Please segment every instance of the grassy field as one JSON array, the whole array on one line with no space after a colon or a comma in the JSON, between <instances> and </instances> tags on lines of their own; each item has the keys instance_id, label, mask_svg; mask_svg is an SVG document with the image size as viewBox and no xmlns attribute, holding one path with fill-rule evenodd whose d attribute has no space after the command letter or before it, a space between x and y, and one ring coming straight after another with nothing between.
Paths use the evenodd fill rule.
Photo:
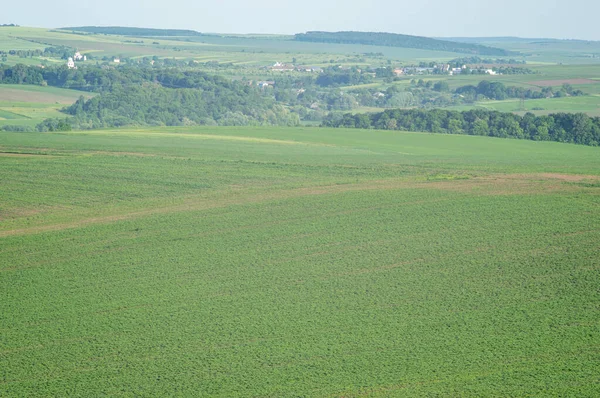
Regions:
<instances>
[{"instance_id":1,"label":"grassy field","mask_svg":"<svg viewBox=\"0 0 600 398\"><path fill-rule=\"evenodd\" d=\"M582 112L592 116L600 116L600 96L595 95L591 96L573 97L568 97L544 99L531 99L525 100L524 105L525 110L521 109L520 99L512 99L500 101L483 101L470 105L451 107L448 109L465 110L476 108L482 108L504 112L512 112L522 114L526 112L530 112L539 115L561 112L574 113Z\"/></svg>"},{"instance_id":2,"label":"grassy field","mask_svg":"<svg viewBox=\"0 0 600 398\"><path fill-rule=\"evenodd\" d=\"M50 133L0 133L0 293L0 396L308 396L331 397L386 396L596 396L600 395L600 294L598 288L600 265L600 159L598 148L562 144L462 136L314 128L159 128L155 129Z\"/></svg>"},{"instance_id":3,"label":"grassy field","mask_svg":"<svg viewBox=\"0 0 600 398\"><path fill-rule=\"evenodd\" d=\"M73 103L82 95L87 98L91 98L92 94L84 92L53 87L46 87L31 85L8 85L2 84L0 87L0 125L10 125L35 126L46 118L65 117L59 110Z\"/></svg>"}]
</instances>

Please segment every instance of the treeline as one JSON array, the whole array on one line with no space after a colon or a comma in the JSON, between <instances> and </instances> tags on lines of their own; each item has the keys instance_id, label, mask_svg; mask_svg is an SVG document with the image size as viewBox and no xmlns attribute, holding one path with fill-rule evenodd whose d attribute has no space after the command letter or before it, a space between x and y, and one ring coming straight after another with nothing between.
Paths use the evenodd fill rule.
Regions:
<instances>
[{"instance_id":1,"label":"treeline","mask_svg":"<svg viewBox=\"0 0 600 398\"><path fill-rule=\"evenodd\" d=\"M207 85L224 87L230 89L240 86L240 83L230 81L216 75L212 75L196 70L183 71L173 68L147 68L132 66L109 67L93 66L92 65L75 69L69 69L64 66L42 68L18 64L14 66L0 65L0 84L34 84L81 90L81 91L98 92L109 91L116 87L138 85L145 82L158 83L167 88L203 88Z\"/></svg>"},{"instance_id":2,"label":"treeline","mask_svg":"<svg viewBox=\"0 0 600 398\"><path fill-rule=\"evenodd\" d=\"M295 35L295 40L302 41L331 43L354 44L412 48L429 50L455 52L495 56L502 56L511 55L512 53L502 49L484 46L477 44L464 43L440 40L425 37L379 32L356 32L352 31L342 32L331 32L314 31Z\"/></svg>"},{"instance_id":3,"label":"treeline","mask_svg":"<svg viewBox=\"0 0 600 398\"><path fill-rule=\"evenodd\" d=\"M540 99L545 98L573 96L582 96L586 94L579 89L575 89L569 84L564 84L560 89L555 90L551 87L545 87L540 90L527 89L522 87L508 86L500 82L481 81L477 86L471 85L462 86L456 89L455 93L463 96L465 101L470 102L477 100L480 95L488 99L499 100L504 100L510 98Z\"/></svg>"},{"instance_id":4,"label":"treeline","mask_svg":"<svg viewBox=\"0 0 600 398\"><path fill-rule=\"evenodd\" d=\"M140 28L134 27L110 27L88 26L82 27L71 27L59 28L62 30L99 34L133 36L154 36L158 37L165 36L163 37L176 36L201 36L203 33L191 30L169 29Z\"/></svg>"},{"instance_id":5,"label":"treeline","mask_svg":"<svg viewBox=\"0 0 600 398\"><path fill-rule=\"evenodd\" d=\"M469 57L462 57L451 60L449 63L452 67L461 67L462 65L483 64L498 64L496 65L504 64L513 65L522 64L526 64L526 61L513 59L497 58L483 58L476 56L471 56Z\"/></svg>"},{"instance_id":6,"label":"treeline","mask_svg":"<svg viewBox=\"0 0 600 398\"><path fill-rule=\"evenodd\" d=\"M479 109L461 112L438 109L428 110L420 110L416 109L404 110L395 109L373 114L330 114L323 122L322 126L352 128L415 131L454 134L463 134L496 137L526 139L541 141L553 141L579 144L593 146L598 146L600 142L600 117L590 117L582 113L571 114L560 113L543 116L536 116L531 113L521 116L510 113L504 113Z\"/></svg>"},{"instance_id":7,"label":"treeline","mask_svg":"<svg viewBox=\"0 0 600 398\"><path fill-rule=\"evenodd\" d=\"M69 47L63 46L56 47L48 47L42 50L38 49L28 50L18 50L0 51L0 56L10 55L13 56L17 56L21 58L40 57L38 56L45 57L59 58L66 59L74 54L75 50Z\"/></svg>"}]
</instances>

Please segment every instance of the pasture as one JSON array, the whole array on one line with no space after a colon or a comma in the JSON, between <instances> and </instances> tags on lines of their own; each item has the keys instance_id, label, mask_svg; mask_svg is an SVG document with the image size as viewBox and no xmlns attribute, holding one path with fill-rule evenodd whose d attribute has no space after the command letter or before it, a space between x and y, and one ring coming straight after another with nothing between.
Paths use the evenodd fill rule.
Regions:
<instances>
[{"instance_id":1,"label":"pasture","mask_svg":"<svg viewBox=\"0 0 600 398\"><path fill-rule=\"evenodd\" d=\"M600 295L598 289L600 266L600 158L598 148L552 143L449 135L313 128L152 128L59 133L0 133L0 337L0 396L308 396L331 397L388 396L597 396L600 392Z\"/></svg>"}]
</instances>

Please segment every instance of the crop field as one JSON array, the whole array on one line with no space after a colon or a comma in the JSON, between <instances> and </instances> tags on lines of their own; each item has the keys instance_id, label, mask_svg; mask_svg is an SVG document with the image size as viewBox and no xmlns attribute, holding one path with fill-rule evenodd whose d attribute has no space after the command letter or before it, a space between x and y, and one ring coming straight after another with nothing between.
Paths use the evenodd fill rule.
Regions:
<instances>
[{"instance_id":1,"label":"crop field","mask_svg":"<svg viewBox=\"0 0 600 398\"><path fill-rule=\"evenodd\" d=\"M46 87L30 85L8 85L2 84L0 87L0 125L8 125L35 126L46 118L65 117L66 115L60 112L62 108L73 103L82 95L88 99L92 96L90 93L53 87Z\"/></svg>"},{"instance_id":2,"label":"crop field","mask_svg":"<svg viewBox=\"0 0 600 398\"><path fill-rule=\"evenodd\" d=\"M560 112L575 113L579 112L588 114L590 116L600 116L600 95L591 95L589 96L553 98L545 99L528 99L524 101L524 110L523 110L519 99L513 99L498 101L481 101L471 105L465 105L449 107L448 109L457 110L467 110L477 108L482 108L504 112L511 112L519 114L523 114L527 111L537 115L543 115Z\"/></svg>"},{"instance_id":3,"label":"crop field","mask_svg":"<svg viewBox=\"0 0 600 398\"><path fill-rule=\"evenodd\" d=\"M578 64L594 64L598 65L600 62L600 41L587 41L565 40L560 41L550 40L523 39L515 38L479 38L475 41L481 44L529 54L527 58L528 63L547 64L551 63L554 64L558 63L571 65Z\"/></svg>"},{"instance_id":4,"label":"crop field","mask_svg":"<svg viewBox=\"0 0 600 398\"><path fill-rule=\"evenodd\" d=\"M0 396L307 396L330 397L389 396L598 396L600 392L600 149L555 143L432 134L309 128L235 128L163 128L54 133L0 133Z\"/></svg>"},{"instance_id":5,"label":"crop field","mask_svg":"<svg viewBox=\"0 0 600 398\"><path fill-rule=\"evenodd\" d=\"M342 44L313 43L292 41L291 37L275 36L233 36L207 35L194 38L187 37L183 38L172 37L166 38L137 38L115 35L86 35L63 31L18 27L0 28L0 50L45 48L50 45L76 48L83 53L93 53L96 57L113 56L137 58L146 56L171 57L183 59L194 59L200 62L213 61L243 65L268 65L277 61L290 63L294 57L300 64L323 65L333 60L337 63L346 64L347 58L353 59L351 65L357 65L356 57L364 57L364 53L382 53L387 58L411 62L449 60L460 55L456 53L414 49ZM35 62L39 63L40 59L25 59L25 62ZM17 62L19 58L11 57L10 63Z\"/></svg>"}]
</instances>

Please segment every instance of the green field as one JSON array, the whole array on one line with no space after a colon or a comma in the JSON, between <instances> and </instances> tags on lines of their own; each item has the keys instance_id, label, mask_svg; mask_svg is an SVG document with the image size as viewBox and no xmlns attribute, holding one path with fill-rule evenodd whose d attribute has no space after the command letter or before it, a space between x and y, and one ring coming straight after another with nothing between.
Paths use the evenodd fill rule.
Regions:
<instances>
[{"instance_id":1,"label":"green field","mask_svg":"<svg viewBox=\"0 0 600 398\"><path fill-rule=\"evenodd\" d=\"M460 110L466 110L476 108L482 108L504 112L512 112L522 114L526 112L530 112L537 115L542 115L560 112L575 113L581 112L593 116L600 116L600 96L594 94L593 96L571 97L540 99L529 99L524 101L524 110L523 110L519 99L512 99L500 101L483 101L475 103L473 106L468 105L452 107L449 109Z\"/></svg>"},{"instance_id":2,"label":"green field","mask_svg":"<svg viewBox=\"0 0 600 398\"><path fill-rule=\"evenodd\" d=\"M448 396L600 396L600 155L599 148L552 143L465 136L314 128L158 128L59 133L0 133L0 396L267 396L271 397Z\"/></svg>"},{"instance_id":3,"label":"green field","mask_svg":"<svg viewBox=\"0 0 600 398\"><path fill-rule=\"evenodd\" d=\"M60 109L72 104L82 95L87 98L91 98L94 94L80 91L64 89L53 87L46 87L31 85L14 85L0 84L0 125L9 125L34 126L48 118L60 118L68 116L60 112Z\"/></svg>"}]
</instances>

